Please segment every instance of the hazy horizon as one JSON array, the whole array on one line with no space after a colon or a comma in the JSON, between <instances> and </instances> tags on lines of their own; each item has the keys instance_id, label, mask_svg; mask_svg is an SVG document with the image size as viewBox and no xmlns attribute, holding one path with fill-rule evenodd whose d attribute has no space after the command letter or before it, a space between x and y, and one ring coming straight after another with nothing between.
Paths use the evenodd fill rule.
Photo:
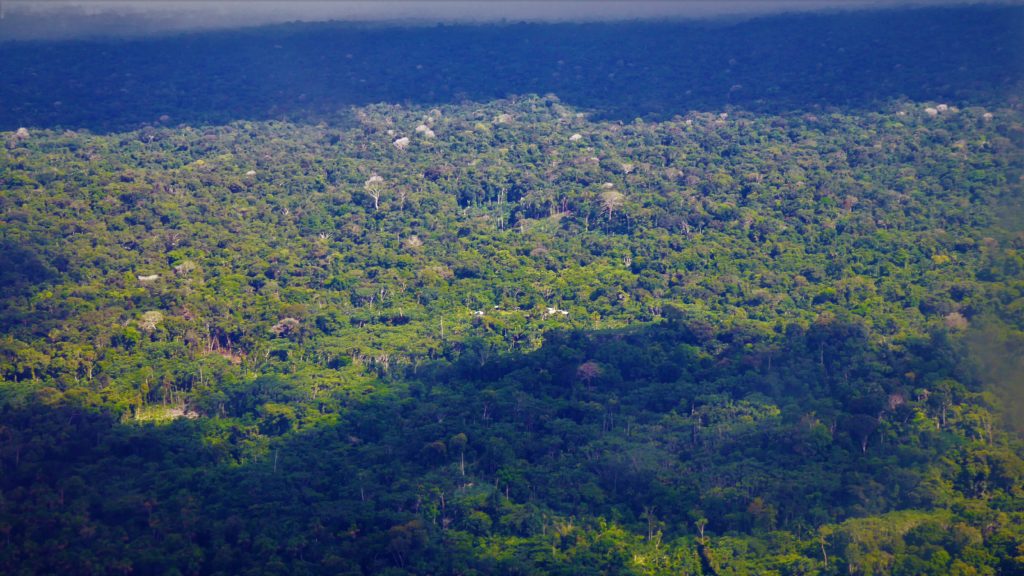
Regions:
<instances>
[{"instance_id":1,"label":"hazy horizon","mask_svg":"<svg viewBox=\"0 0 1024 576\"><path fill-rule=\"evenodd\" d=\"M636 2L589 0L564 0L551 2L503 0L493 2L443 1L269 1L253 2L221 0L211 2L114 0L0 0L0 40L57 39L104 36L136 36L206 30L239 28L293 22L347 21L352 22L390 22L410 24L498 22L502 21L553 22L682 19L739 18L798 12L869 10L978 4L1020 4L1014 0L992 0L985 2L966 0L801 0L670 1L646 0Z\"/></svg>"}]
</instances>

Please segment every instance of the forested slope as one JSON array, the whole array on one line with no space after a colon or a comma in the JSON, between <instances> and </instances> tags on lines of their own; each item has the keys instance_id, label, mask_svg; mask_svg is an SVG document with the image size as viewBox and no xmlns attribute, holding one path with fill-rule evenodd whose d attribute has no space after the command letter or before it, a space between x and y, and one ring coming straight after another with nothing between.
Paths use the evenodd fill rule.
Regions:
<instances>
[{"instance_id":1,"label":"forested slope","mask_svg":"<svg viewBox=\"0 0 1024 576\"><path fill-rule=\"evenodd\" d=\"M985 68L971 78L985 89L942 100L887 93L852 105L678 107L658 120L628 119L525 90L500 100L362 105L278 120L228 109L217 124L158 116L131 130L122 127L150 111L147 103L97 122L59 112L24 130L0 133L0 567L3 573L267 574L1015 574L1024 570L1024 468L1020 425L1024 349L1023 114L1018 97L996 89ZM1009 68L996 84L1009 87L1021 79Z\"/></svg>"}]
</instances>

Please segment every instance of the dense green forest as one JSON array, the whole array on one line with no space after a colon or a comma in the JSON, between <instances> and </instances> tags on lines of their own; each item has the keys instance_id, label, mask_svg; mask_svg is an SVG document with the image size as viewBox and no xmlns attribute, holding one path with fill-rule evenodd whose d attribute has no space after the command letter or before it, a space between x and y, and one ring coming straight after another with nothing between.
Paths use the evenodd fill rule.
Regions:
<instances>
[{"instance_id":1,"label":"dense green forest","mask_svg":"<svg viewBox=\"0 0 1024 576\"><path fill-rule=\"evenodd\" d=\"M966 12L964 46L960 85L878 82L875 89L804 93L793 82L777 100L757 79L789 64L764 60L746 89L766 92L747 102L667 97L675 80L650 69L652 84L636 91L651 110L605 92L569 91L569 98L516 86L507 93L401 99L418 75L385 87L388 103L334 101L309 92L313 105L270 113L260 107L273 90L242 93L195 106L167 107L165 88L219 73L170 74L139 102L87 104L120 81L85 86L38 62L91 44L0 46L22 61L0 65L25 80L0 87L5 128L0 139L0 572L7 574L340 574L1008 575L1024 573L1024 123L1018 69L983 65L979 55L1020 51L986 12ZM578 31L577 43L619 27L525 26L463 28L470 39L541 37ZM119 58L181 42L196 52L260 31L110 44ZM932 36L950 35L949 11L922 12ZM61 107L39 87L67 81ZM835 22L829 35L850 43L856 34ZM927 53L924 39L905 55ZM783 17L764 26L798 26Z\"/></svg>"}]
</instances>

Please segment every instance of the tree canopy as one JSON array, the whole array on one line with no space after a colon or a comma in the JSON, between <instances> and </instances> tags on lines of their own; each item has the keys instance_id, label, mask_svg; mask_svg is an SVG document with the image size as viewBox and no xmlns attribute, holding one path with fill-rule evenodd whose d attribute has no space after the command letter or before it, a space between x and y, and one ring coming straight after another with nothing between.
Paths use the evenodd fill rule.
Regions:
<instances>
[{"instance_id":1,"label":"tree canopy","mask_svg":"<svg viewBox=\"0 0 1024 576\"><path fill-rule=\"evenodd\" d=\"M2 124L19 112L40 120L0 135L0 571L9 574L855 574L1012 574L1024 571L1024 444L1021 437L1024 342L1024 112L1007 87L1020 85L1019 69L958 68L926 97L916 71L884 78L870 100L807 103L793 85L845 94L830 75L789 84L788 67L769 59L755 77L778 75L777 84L743 85L759 97L731 103L697 97L692 108L663 93L656 114L610 90L583 107L544 91L372 103L295 113L249 114L266 93L237 94L238 107L204 119L201 106L138 126L164 99L129 101L123 114L39 112L46 82L0 89L18 104L0 113ZM617 30L643 31L624 25L459 27L495 54L504 43L578 31L538 52ZM300 27L144 41L147 50L285 36L301 45ZM979 21L950 62L974 61L1006 36L973 36L1002 25L964 9ZM643 71L574 49L557 70L579 78L613 65L634 76ZM724 52L711 40L686 47L714 63ZM549 75L549 69L510 58L501 69ZM366 82L368 94L398 93L386 75ZM647 70L655 80L637 98L673 85L664 71ZM6 59L0 68L29 76L32 67ZM148 77L137 62L120 71L143 83ZM122 59L133 53L131 42L109 48ZM740 27L799 25L785 18ZM939 23L943 10L913 12ZM403 42L442 32L416 29ZM123 78L89 88L116 91ZM0 51L31 58L21 44ZM904 50L924 58L928 43ZM63 55L68 44L37 48ZM852 44L850 28L832 32Z\"/></svg>"}]
</instances>

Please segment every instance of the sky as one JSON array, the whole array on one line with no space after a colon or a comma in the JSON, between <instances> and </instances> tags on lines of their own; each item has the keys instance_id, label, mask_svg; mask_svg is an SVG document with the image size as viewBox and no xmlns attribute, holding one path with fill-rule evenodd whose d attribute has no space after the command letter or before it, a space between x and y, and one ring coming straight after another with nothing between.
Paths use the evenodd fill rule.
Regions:
<instances>
[{"instance_id":1,"label":"sky","mask_svg":"<svg viewBox=\"0 0 1024 576\"><path fill-rule=\"evenodd\" d=\"M772 13L977 3L977 0L585 0L376 0L267 0L261 1L227 0L0 0L0 39L61 38L101 35L143 35L165 32L238 27L294 21L346 20L351 21L402 21L408 23L499 21L565 21L756 16ZM994 0L1002 4L1015 0Z\"/></svg>"}]
</instances>

